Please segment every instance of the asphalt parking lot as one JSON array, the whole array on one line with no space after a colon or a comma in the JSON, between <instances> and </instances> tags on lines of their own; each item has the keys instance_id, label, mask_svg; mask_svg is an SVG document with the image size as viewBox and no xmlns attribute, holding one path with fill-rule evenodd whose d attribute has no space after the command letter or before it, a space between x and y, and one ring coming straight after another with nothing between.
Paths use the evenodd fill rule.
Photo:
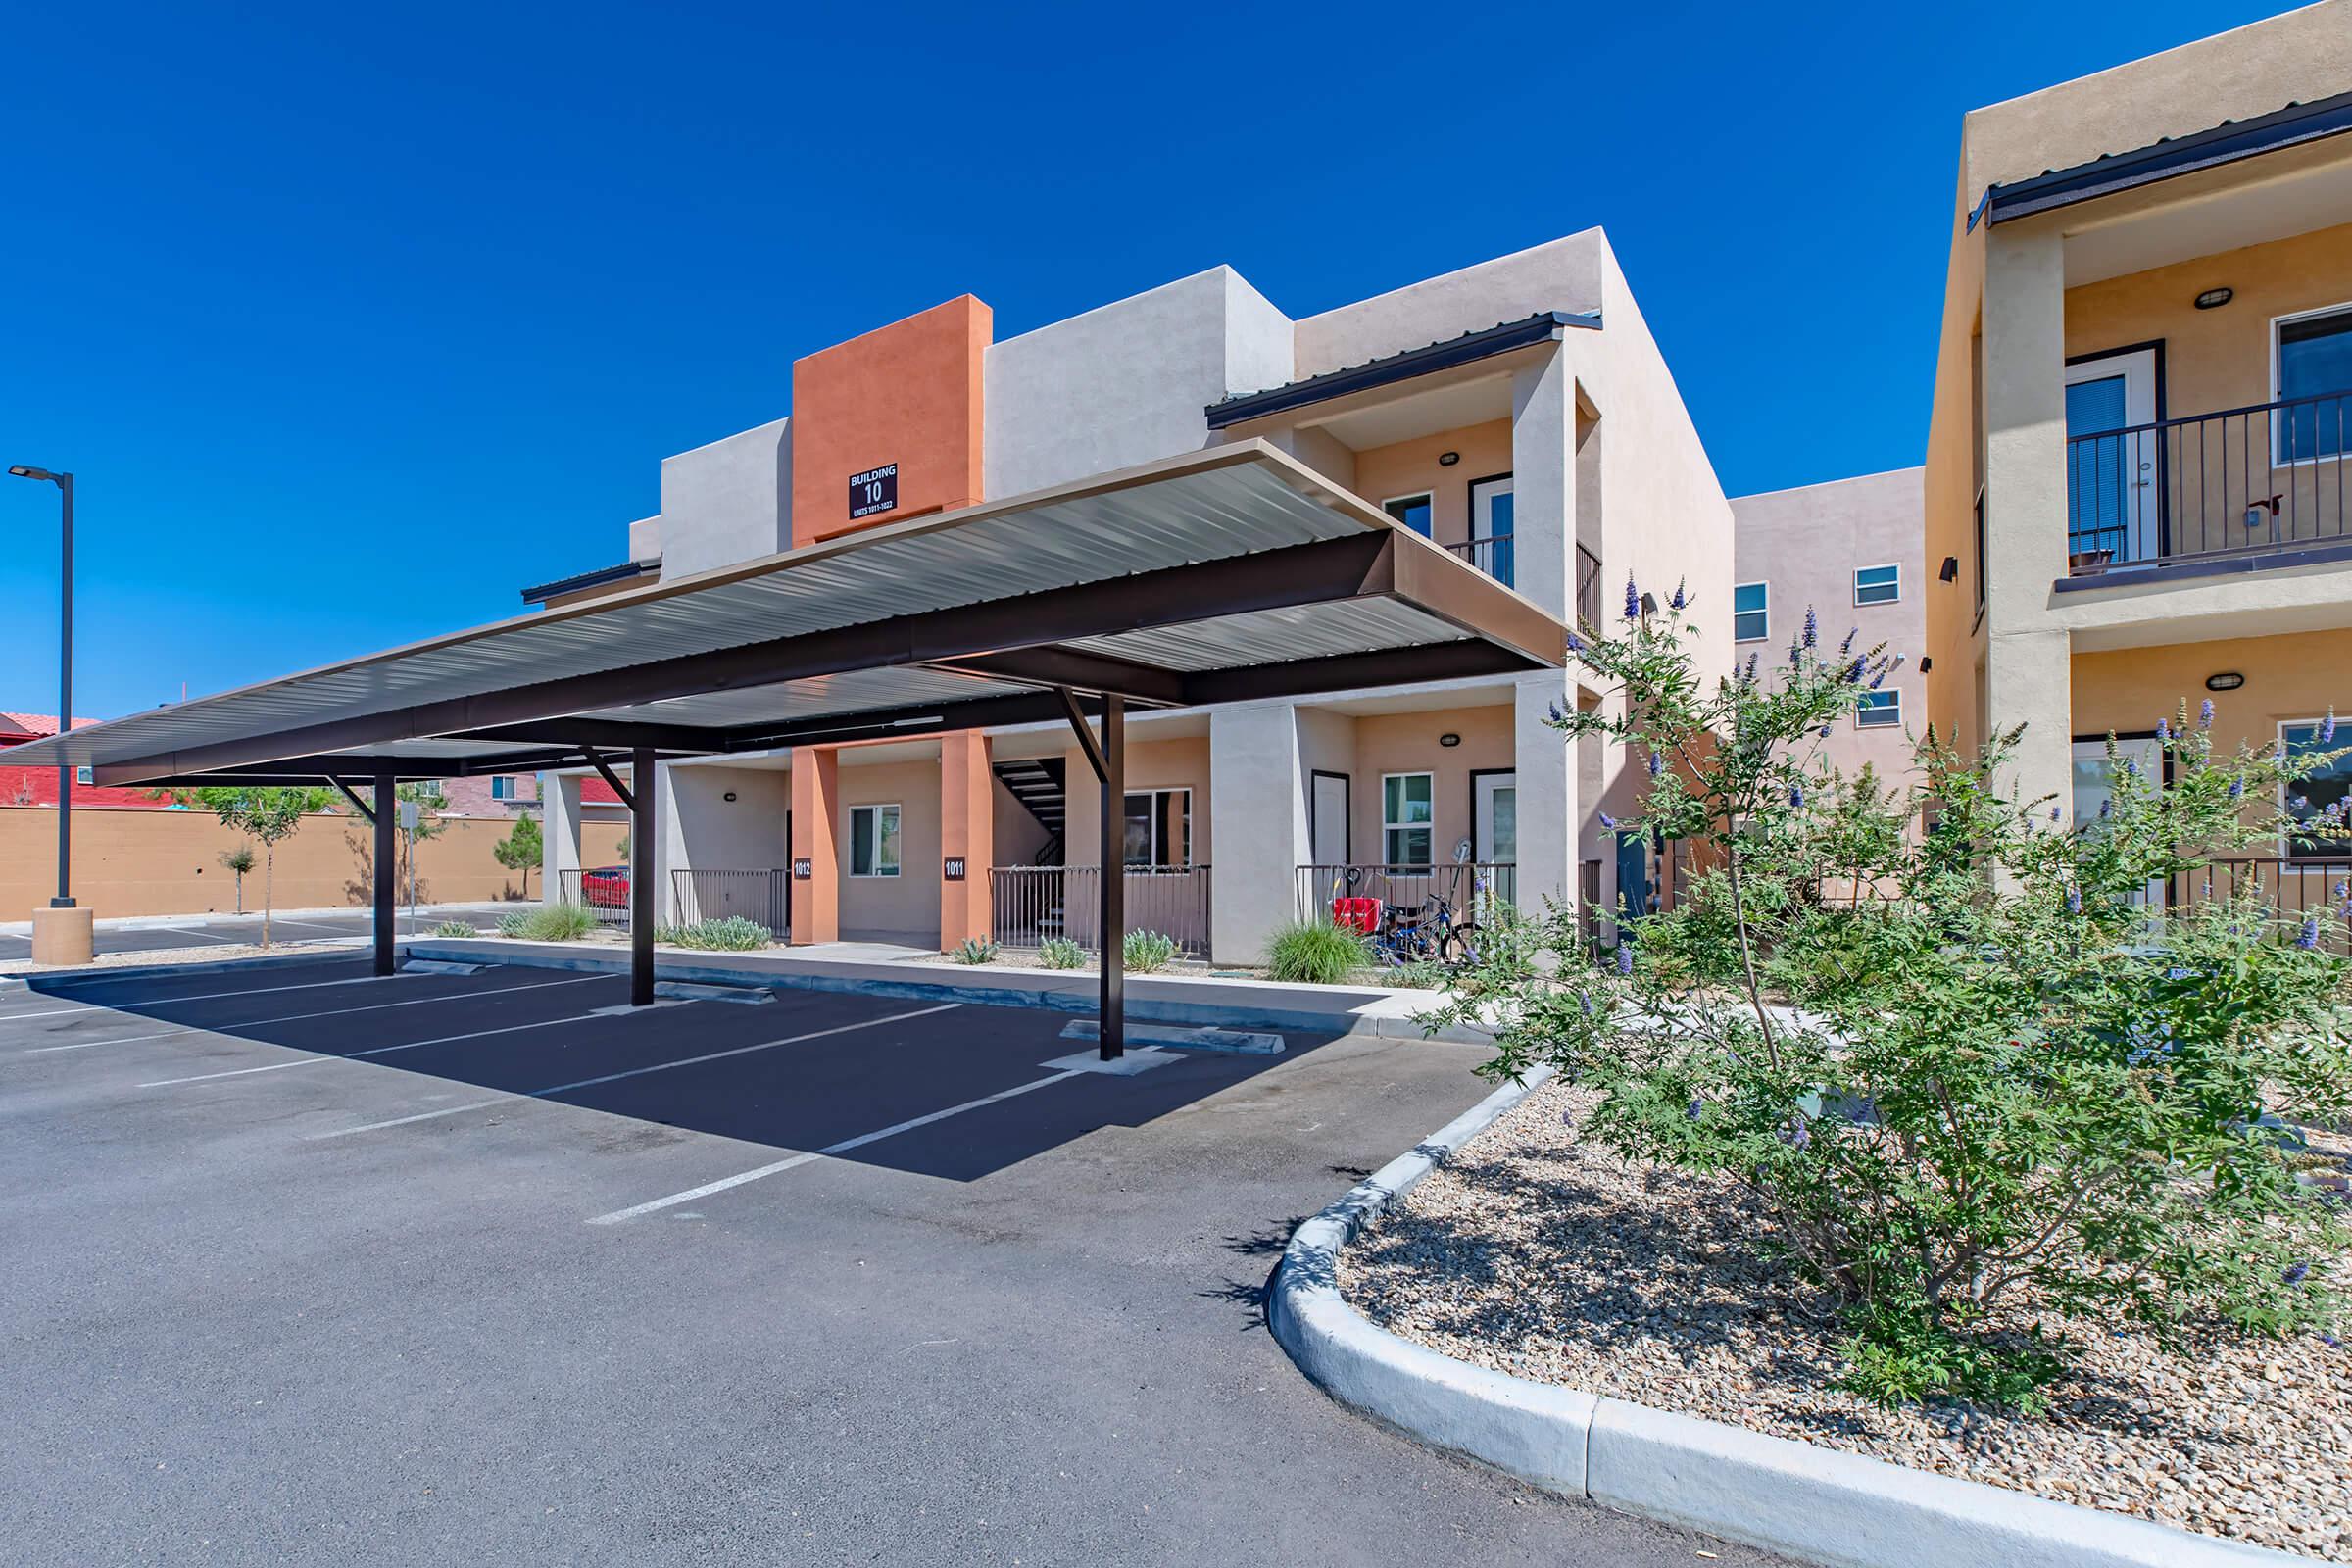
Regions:
<instances>
[{"instance_id":1,"label":"asphalt parking lot","mask_svg":"<svg viewBox=\"0 0 2352 1568\"><path fill-rule=\"evenodd\" d=\"M192 915L165 924L148 920L99 923L94 933L93 950L100 955L236 946L260 942L264 917L258 913ZM277 915L270 921L273 942L294 944L365 939L372 934L371 913L362 909L351 914ZM402 935L427 932L445 916L441 910L424 906L413 917L404 908L397 918ZM0 961L29 959L32 945L27 935L0 932ZM495 917L472 906L456 912L477 924L488 925Z\"/></svg>"},{"instance_id":2,"label":"asphalt parking lot","mask_svg":"<svg viewBox=\"0 0 2352 1568\"><path fill-rule=\"evenodd\" d=\"M1191 1054L1126 1078L1050 1065L1086 1049L1049 1012L808 991L626 1009L626 978L517 968L374 979L342 959L241 973L65 983L0 996L0 1293L10 1344L0 1366L0 1558L29 1562L1195 1563L1240 1551L1312 1564L1451 1559L1556 1564L1764 1563L1763 1555L1551 1497L1434 1454L1346 1412L1304 1382L1262 1329L1257 1296L1295 1221L1481 1096L1473 1050L1431 1043L1298 1039L1273 1058Z\"/></svg>"}]
</instances>

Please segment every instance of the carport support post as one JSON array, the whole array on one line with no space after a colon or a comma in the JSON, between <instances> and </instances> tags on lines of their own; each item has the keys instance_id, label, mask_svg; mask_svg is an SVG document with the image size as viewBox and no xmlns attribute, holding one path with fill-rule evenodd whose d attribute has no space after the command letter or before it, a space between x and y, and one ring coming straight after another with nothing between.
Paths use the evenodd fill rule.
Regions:
<instances>
[{"instance_id":1,"label":"carport support post","mask_svg":"<svg viewBox=\"0 0 2352 1568\"><path fill-rule=\"evenodd\" d=\"M1124 894L1124 702L1119 694L1104 694L1102 723L1100 914L1101 945L1099 1011L1100 1058L1105 1061L1118 1059L1124 1053L1123 988Z\"/></svg>"},{"instance_id":2,"label":"carport support post","mask_svg":"<svg viewBox=\"0 0 2352 1568\"><path fill-rule=\"evenodd\" d=\"M631 752L630 809L630 892L631 1005L642 1006L654 1002L654 950L656 875L657 798L655 751L640 746Z\"/></svg>"},{"instance_id":3,"label":"carport support post","mask_svg":"<svg viewBox=\"0 0 2352 1568\"><path fill-rule=\"evenodd\" d=\"M372 862L373 974L380 978L395 973L397 932L396 909L396 832L398 821L395 775L389 770L379 769L372 778L372 814L373 846Z\"/></svg>"}]
</instances>

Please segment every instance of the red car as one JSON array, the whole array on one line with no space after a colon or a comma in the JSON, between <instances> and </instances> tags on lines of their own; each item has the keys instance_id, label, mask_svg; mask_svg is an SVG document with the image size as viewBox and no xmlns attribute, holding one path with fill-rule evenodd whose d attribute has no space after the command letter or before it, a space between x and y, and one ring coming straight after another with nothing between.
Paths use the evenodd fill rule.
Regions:
<instances>
[{"instance_id":1,"label":"red car","mask_svg":"<svg viewBox=\"0 0 2352 1568\"><path fill-rule=\"evenodd\" d=\"M630 879L628 866L616 865L584 870L581 874L582 900L591 908L625 909L629 906Z\"/></svg>"}]
</instances>

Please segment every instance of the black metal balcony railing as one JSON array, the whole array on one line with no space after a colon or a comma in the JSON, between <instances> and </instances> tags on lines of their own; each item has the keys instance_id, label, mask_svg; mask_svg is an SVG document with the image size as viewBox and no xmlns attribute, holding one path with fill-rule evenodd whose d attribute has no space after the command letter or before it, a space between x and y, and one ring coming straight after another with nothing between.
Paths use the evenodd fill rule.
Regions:
<instances>
[{"instance_id":1,"label":"black metal balcony railing","mask_svg":"<svg viewBox=\"0 0 2352 1568\"><path fill-rule=\"evenodd\" d=\"M1515 586L1515 535L1502 534L1480 536L1442 546L1506 586ZM1600 603L1599 577L1602 564L1596 556L1581 544L1576 548L1577 571L1575 613L1587 623L1598 622Z\"/></svg>"},{"instance_id":2,"label":"black metal balcony railing","mask_svg":"<svg viewBox=\"0 0 2352 1568\"><path fill-rule=\"evenodd\" d=\"M1004 948L1033 951L1049 938L1067 938L1091 952L1100 951L1100 866L1025 866L990 867L993 914L991 938ZM1211 867L1200 864L1189 866L1128 866L1124 883L1125 925L1130 932L1152 930L1172 938L1187 957L1205 957L1209 948Z\"/></svg>"},{"instance_id":3,"label":"black metal balcony railing","mask_svg":"<svg viewBox=\"0 0 2352 1568\"><path fill-rule=\"evenodd\" d=\"M1506 586L1513 584L1515 564L1514 537L1508 533L1474 537L1443 547Z\"/></svg>"},{"instance_id":4,"label":"black metal balcony railing","mask_svg":"<svg viewBox=\"0 0 2352 1568\"><path fill-rule=\"evenodd\" d=\"M2297 398L2073 437L2066 442L2070 571L2079 575L2125 566L2261 553L2352 537L2352 392Z\"/></svg>"},{"instance_id":5,"label":"black metal balcony railing","mask_svg":"<svg viewBox=\"0 0 2352 1568\"><path fill-rule=\"evenodd\" d=\"M2340 901L2336 890L2352 880L2352 856L2333 855L2292 858L2253 857L2215 858L2200 869L2177 874L2168 901L2177 908L2208 901L2251 894L2284 920L2298 921L2309 912L2332 906Z\"/></svg>"},{"instance_id":6,"label":"black metal balcony railing","mask_svg":"<svg viewBox=\"0 0 2352 1568\"><path fill-rule=\"evenodd\" d=\"M789 938L790 875L785 868L750 869L678 868L671 871L679 923L690 925L709 919L738 916L760 923L780 941Z\"/></svg>"}]
</instances>

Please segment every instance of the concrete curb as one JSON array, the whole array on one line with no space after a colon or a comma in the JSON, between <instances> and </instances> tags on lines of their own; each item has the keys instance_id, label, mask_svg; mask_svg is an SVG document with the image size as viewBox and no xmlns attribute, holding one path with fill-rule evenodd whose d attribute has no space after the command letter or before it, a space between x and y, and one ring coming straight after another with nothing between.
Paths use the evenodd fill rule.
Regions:
<instances>
[{"instance_id":1,"label":"concrete curb","mask_svg":"<svg viewBox=\"0 0 2352 1568\"><path fill-rule=\"evenodd\" d=\"M1180 975L1129 975L1126 984L1126 1012L1136 1022L1265 1032L1491 1044L1486 1032L1455 1027L1426 1033L1418 1014L1435 1004L1435 994L1365 987L1319 987ZM1098 1002L1095 976L1052 971L975 969L958 973L934 964L801 957L788 953L718 955L666 948L657 950L656 971L660 979L836 991L908 999L1026 1006L1092 1016ZM608 973L626 973L628 954L606 944L533 943L512 938L404 938L403 951L415 956Z\"/></svg>"},{"instance_id":2,"label":"concrete curb","mask_svg":"<svg viewBox=\"0 0 2352 1568\"><path fill-rule=\"evenodd\" d=\"M113 966L92 965L40 971L0 979L0 990L85 985L182 976L197 976L333 961L350 955L364 955L371 946L368 938L332 939L305 945L308 951L198 962Z\"/></svg>"},{"instance_id":3,"label":"concrete curb","mask_svg":"<svg viewBox=\"0 0 2352 1568\"><path fill-rule=\"evenodd\" d=\"M1550 1491L1838 1568L2240 1568L2308 1563L2311 1559L2079 1506L1512 1376L1454 1360L1375 1327L1346 1302L1336 1284L1337 1254L1362 1228L1550 1075L1547 1069L1500 1090L1359 1185L1295 1233L1274 1281L1267 1315L1272 1334L1308 1377L1342 1402L1433 1446L1478 1460Z\"/></svg>"}]
</instances>

